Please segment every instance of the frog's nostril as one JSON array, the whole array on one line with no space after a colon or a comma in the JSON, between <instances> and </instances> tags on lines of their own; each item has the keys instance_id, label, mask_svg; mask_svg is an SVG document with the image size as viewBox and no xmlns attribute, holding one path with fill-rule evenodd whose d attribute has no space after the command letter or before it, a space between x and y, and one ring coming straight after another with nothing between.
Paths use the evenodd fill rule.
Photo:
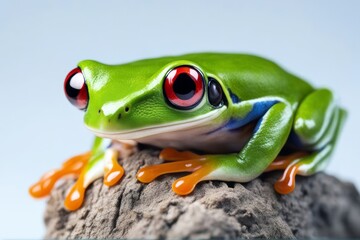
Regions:
<instances>
[{"instance_id":1,"label":"frog's nostril","mask_svg":"<svg viewBox=\"0 0 360 240\"><path fill-rule=\"evenodd\" d=\"M101 109L99 109L98 112L99 115L101 113Z\"/></svg>"},{"instance_id":2,"label":"frog's nostril","mask_svg":"<svg viewBox=\"0 0 360 240\"><path fill-rule=\"evenodd\" d=\"M130 110L128 106L125 108L125 112L128 112Z\"/></svg>"},{"instance_id":3,"label":"frog's nostril","mask_svg":"<svg viewBox=\"0 0 360 240\"><path fill-rule=\"evenodd\" d=\"M118 121L121 117L121 113L119 113L117 119L118 117Z\"/></svg>"}]
</instances>

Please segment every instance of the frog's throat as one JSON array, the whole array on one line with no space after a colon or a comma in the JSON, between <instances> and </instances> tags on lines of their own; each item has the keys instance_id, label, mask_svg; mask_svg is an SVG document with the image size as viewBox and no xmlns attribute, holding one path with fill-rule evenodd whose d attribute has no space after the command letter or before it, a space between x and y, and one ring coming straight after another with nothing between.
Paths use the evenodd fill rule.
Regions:
<instances>
[{"instance_id":1,"label":"frog's throat","mask_svg":"<svg viewBox=\"0 0 360 240\"><path fill-rule=\"evenodd\" d=\"M100 137L114 139L131 140L135 140L157 135L180 131L185 130L194 129L208 125L212 128L217 127L216 125L212 124L214 119L218 118L226 110L226 106L222 108L216 109L206 114L189 119L179 122L174 122L166 124L161 124L142 128L123 131L113 132L102 131L88 126L86 127L89 129L96 135Z\"/></svg>"}]
</instances>

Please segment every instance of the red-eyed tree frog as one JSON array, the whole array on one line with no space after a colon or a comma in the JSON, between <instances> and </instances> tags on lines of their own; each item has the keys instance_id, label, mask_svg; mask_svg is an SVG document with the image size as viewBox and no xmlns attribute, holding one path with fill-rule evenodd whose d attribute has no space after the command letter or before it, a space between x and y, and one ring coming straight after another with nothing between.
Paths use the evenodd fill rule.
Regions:
<instances>
[{"instance_id":1,"label":"red-eyed tree frog","mask_svg":"<svg viewBox=\"0 0 360 240\"><path fill-rule=\"evenodd\" d=\"M173 183L172 190L178 195L189 195L200 181L213 180L240 182L248 182L267 171L284 170L282 177L275 183L274 188L279 194L286 194L294 191L296 174L303 175L311 175L323 169L332 154L340 130L347 113L335 103L333 93L327 89L315 89L307 82L287 72L273 62L257 56L238 54L214 53L198 53L185 55L142 60L119 65L108 65L89 60L81 61L78 66L67 75L64 85L65 94L70 102L85 113L84 120L85 124L96 136L91 150L67 160L59 169L49 172L30 188L30 194L35 197L42 197L48 194L60 178L71 173L79 177L68 193L64 203L67 210L76 210L82 205L86 188L95 180L102 177L105 185L112 186L120 181L125 172L118 162L119 158L126 159L137 150L137 143L155 146L162 149L160 156L166 163L149 166L145 166L138 171L137 178L140 182L149 183L160 175L178 172L191 172Z\"/></svg>"}]
</instances>

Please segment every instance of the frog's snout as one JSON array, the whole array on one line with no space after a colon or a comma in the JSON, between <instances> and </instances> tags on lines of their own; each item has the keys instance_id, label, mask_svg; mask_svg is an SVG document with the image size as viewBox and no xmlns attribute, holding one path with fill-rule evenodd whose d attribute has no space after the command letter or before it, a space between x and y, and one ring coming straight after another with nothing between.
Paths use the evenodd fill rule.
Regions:
<instances>
[{"instance_id":1,"label":"frog's snout","mask_svg":"<svg viewBox=\"0 0 360 240\"><path fill-rule=\"evenodd\" d=\"M98 116L99 114L100 118L104 118L104 121L108 123L116 123L121 122L122 119L127 117L125 116L130 113L131 109L130 110L130 106L126 105L126 106L121 107L113 113L111 114L106 114L106 110L105 112L102 108L98 109Z\"/></svg>"}]
</instances>

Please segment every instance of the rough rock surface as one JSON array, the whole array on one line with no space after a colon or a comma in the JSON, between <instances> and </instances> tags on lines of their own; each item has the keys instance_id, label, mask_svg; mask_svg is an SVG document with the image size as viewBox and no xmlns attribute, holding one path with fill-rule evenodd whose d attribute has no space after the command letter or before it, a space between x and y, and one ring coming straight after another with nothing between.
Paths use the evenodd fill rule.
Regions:
<instances>
[{"instance_id":1,"label":"rough rock surface","mask_svg":"<svg viewBox=\"0 0 360 240\"><path fill-rule=\"evenodd\" d=\"M352 184L342 182L331 176L321 173L309 178L297 177L297 183L296 190L291 194L283 196L276 194L273 189L273 184L279 176L279 172L264 174L259 178L245 184L216 181L209 181L199 184L192 195L185 197L177 196L171 190L171 183L182 174L161 177L149 184L144 184L137 182L135 175L138 169L145 164L149 165L160 161L157 159L158 151L150 150L144 150L122 163L126 171L126 175L120 184L110 188L104 186L101 179L97 180L87 191L86 201L82 208L74 212L67 212L63 207L63 201L66 191L73 181L69 180L54 190L49 200L45 215L45 221L47 229L46 238L189 238L204 239L217 237L232 238L292 238L315 237L360 237L360 195Z\"/></svg>"}]
</instances>

